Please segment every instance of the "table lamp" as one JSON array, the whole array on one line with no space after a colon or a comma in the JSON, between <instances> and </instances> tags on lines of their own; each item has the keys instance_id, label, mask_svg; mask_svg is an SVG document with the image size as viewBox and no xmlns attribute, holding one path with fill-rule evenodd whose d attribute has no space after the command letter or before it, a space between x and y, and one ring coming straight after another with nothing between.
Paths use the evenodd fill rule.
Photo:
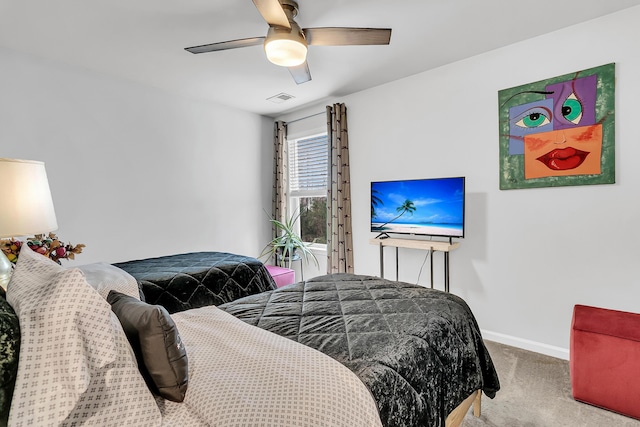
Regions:
<instances>
[{"instance_id":1,"label":"table lamp","mask_svg":"<svg viewBox=\"0 0 640 427\"><path fill-rule=\"evenodd\" d=\"M5 238L47 233L57 229L57 222L44 163L35 161L0 158L0 238ZM12 265L4 253L0 250L0 286L6 290L12 271Z\"/></svg>"}]
</instances>

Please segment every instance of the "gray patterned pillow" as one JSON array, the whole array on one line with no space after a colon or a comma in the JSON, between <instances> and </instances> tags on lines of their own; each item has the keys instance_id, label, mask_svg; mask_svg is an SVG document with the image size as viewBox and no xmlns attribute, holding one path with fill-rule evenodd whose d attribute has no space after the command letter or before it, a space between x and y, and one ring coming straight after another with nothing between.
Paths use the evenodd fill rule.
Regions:
<instances>
[{"instance_id":1,"label":"gray patterned pillow","mask_svg":"<svg viewBox=\"0 0 640 427\"><path fill-rule=\"evenodd\" d=\"M91 425L121 427L126 425L145 426L160 426L161 414L139 371L130 346L117 318L112 312L109 304L86 281L79 269L66 269L24 245L7 290L7 300L13 307L19 318L21 331L21 355L9 417L9 425L54 425L58 426Z\"/></svg>"},{"instance_id":2,"label":"gray patterned pillow","mask_svg":"<svg viewBox=\"0 0 640 427\"><path fill-rule=\"evenodd\" d=\"M108 295L107 300L118 317L136 355L139 368L152 392L174 402L183 402L186 393L188 382L188 361L186 351L174 322L165 308L158 305L151 305L132 297L112 290Z\"/></svg>"}]
</instances>

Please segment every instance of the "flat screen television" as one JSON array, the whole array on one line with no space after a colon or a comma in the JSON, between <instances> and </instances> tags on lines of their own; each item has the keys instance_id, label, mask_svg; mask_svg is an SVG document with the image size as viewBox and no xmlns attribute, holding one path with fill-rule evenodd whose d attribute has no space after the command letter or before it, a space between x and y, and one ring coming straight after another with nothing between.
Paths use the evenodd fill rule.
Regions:
<instances>
[{"instance_id":1,"label":"flat screen television","mask_svg":"<svg viewBox=\"0 0 640 427\"><path fill-rule=\"evenodd\" d=\"M371 182L371 232L377 232L381 236L390 233L463 238L465 230L465 177L440 178Z\"/></svg>"}]
</instances>

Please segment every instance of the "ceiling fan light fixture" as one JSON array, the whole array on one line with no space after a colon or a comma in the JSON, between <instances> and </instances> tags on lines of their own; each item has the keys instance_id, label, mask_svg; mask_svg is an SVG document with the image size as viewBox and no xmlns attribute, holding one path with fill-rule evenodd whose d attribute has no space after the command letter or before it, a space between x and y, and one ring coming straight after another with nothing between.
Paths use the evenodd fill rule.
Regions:
<instances>
[{"instance_id":1,"label":"ceiling fan light fixture","mask_svg":"<svg viewBox=\"0 0 640 427\"><path fill-rule=\"evenodd\" d=\"M266 55L269 61L277 65L285 67L294 67L302 64L306 61L307 51L307 44L297 24L292 22L292 29L280 29L270 28L264 43L264 47Z\"/></svg>"},{"instance_id":2,"label":"ceiling fan light fixture","mask_svg":"<svg viewBox=\"0 0 640 427\"><path fill-rule=\"evenodd\" d=\"M307 53L307 46L297 41L282 39L280 40L273 40L265 43L265 49L266 55L270 62L280 66L289 67L298 66L305 62Z\"/></svg>"}]
</instances>

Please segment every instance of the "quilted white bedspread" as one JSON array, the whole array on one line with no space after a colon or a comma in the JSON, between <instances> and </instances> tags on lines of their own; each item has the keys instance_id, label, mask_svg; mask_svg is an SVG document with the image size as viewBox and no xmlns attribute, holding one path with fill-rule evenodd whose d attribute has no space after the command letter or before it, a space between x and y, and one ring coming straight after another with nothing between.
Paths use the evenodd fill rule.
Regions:
<instances>
[{"instance_id":1,"label":"quilted white bedspread","mask_svg":"<svg viewBox=\"0 0 640 427\"><path fill-rule=\"evenodd\" d=\"M355 374L333 359L316 350L259 328L248 325L214 306L172 314L188 353L189 363L189 385L184 403L165 401L159 402L163 417L163 426L194 426L209 425L219 427L284 427L366 427L381 426L376 405L369 391Z\"/></svg>"}]
</instances>

